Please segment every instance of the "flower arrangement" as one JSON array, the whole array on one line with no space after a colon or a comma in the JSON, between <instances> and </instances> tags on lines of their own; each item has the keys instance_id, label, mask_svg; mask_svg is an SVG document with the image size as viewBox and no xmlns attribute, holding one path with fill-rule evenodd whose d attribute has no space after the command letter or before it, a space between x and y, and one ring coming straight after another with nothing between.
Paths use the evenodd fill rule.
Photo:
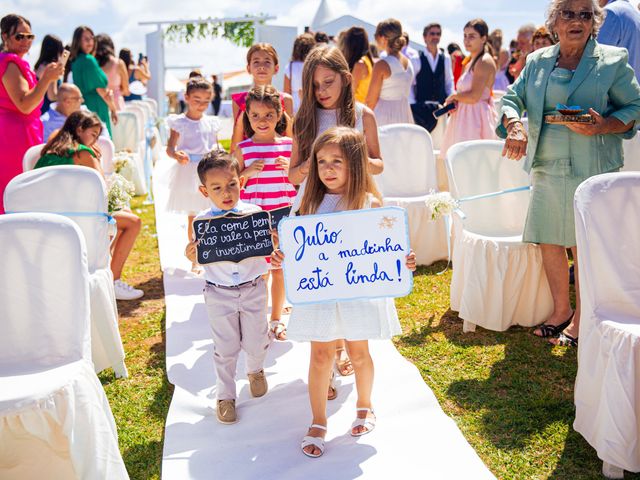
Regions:
<instances>
[{"instance_id":1,"label":"flower arrangement","mask_svg":"<svg viewBox=\"0 0 640 480\"><path fill-rule=\"evenodd\" d=\"M450 215L460 206L457 200L453 198L449 192L436 192L432 189L424 202L431 211L431 219L436 220L443 215Z\"/></svg>"},{"instance_id":2,"label":"flower arrangement","mask_svg":"<svg viewBox=\"0 0 640 480\"><path fill-rule=\"evenodd\" d=\"M115 173L121 173L122 171L131 167L133 160L133 153L125 151L121 151L116 153L113 160L114 164L114 169Z\"/></svg>"},{"instance_id":3,"label":"flower arrangement","mask_svg":"<svg viewBox=\"0 0 640 480\"><path fill-rule=\"evenodd\" d=\"M133 184L127 180L122 175L115 173L110 176L108 183L108 210L109 214L123 209L128 207L131 199L135 191Z\"/></svg>"}]
</instances>

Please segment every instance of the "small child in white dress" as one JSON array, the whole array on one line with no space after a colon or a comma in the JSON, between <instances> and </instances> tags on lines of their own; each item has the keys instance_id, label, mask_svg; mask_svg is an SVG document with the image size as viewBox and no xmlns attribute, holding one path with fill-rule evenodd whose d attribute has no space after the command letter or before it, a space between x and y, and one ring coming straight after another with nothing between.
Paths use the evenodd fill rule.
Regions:
<instances>
[{"instance_id":1,"label":"small child in white dress","mask_svg":"<svg viewBox=\"0 0 640 480\"><path fill-rule=\"evenodd\" d=\"M288 327L288 339L311 342L311 358L309 370L309 394L313 417L312 425L300 445L304 454L311 457L319 457L324 451L324 438L327 423L326 410L327 395L337 340L345 339L355 372L358 396L356 408L356 417L351 430L351 436L362 436L375 428L375 417L371 403L374 369L368 346L368 339L388 339L402 332L393 300L379 299L347 301L293 307ZM368 158L365 137L357 130L346 127L333 127L318 137L313 146L307 184L299 211L303 215L381 207L381 201L371 175L367 171ZM272 255L272 267L280 268L285 257L282 250L276 249ZM407 257L406 265L412 272L416 268L415 253L411 251Z\"/></svg>"},{"instance_id":2,"label":"small child in white dress","mask_svg":"<svg viewBox=\"0 0 640 480\"><path fill-rule=\"evenodd\" d=\"M204 114L213 96L213 90L211 84L202 77L193 77L187 84L185 98L187 109L186 113L168 116L167 122L170 132L166 151L168 156L176 160L176 164L171 168L169 180L170 192L166 210L176 213L188 214L188 241L192 241L193 235L192 221L197 212L204 210L210 206L208 200L199 191L200 182L197 173L197 166L204 154L218 148L218 141L217 134L221 127L217 118Z\"/></svg>"}]
</instances>

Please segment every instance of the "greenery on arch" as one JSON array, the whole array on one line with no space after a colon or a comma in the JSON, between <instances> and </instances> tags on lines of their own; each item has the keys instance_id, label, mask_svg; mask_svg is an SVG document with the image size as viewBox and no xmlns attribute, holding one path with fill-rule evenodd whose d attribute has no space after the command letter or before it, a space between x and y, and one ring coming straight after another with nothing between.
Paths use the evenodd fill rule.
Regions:
<instances>
[{"instance_id":1,"label":"greenery on arch","mask_svg":"<svg viewBox=\"0 0 640 480\"><path fill-rule=\"evenodd\" d=\"M225 38L238 46L249 47L253 44L255 33L255 21L217 22L204 19L199 22L179 24L171 24L166 30L165 34L167 39L174 42L184 42L189 43L195 40L203 40L209 38ZM263 19L257 23L264 23Z\"/></svg>"}]
</instances>

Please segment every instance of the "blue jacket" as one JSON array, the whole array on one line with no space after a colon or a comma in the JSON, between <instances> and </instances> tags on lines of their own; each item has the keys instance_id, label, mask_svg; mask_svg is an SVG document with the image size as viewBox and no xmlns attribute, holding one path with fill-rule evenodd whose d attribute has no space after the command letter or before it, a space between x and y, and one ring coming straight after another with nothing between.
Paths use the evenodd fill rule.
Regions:
<instances>
[{"instance_id":1,"label":"blue jacket","mask_svg":"<svg viewBox=\"0 0 640 480\"><path fill-rule=\"evenodd\" d=\"M564 105L580 105L585 111L592 108L605 117L613 116L626 124L635 121L635 125L630 131L623 134L608 134L589 136L576 134L577 141L572 144L572 155L590 155L593 160L589 162L575 162L586 166L582 167L574 166L572 173L577 176L587 177L600 173L616 170L623 165L622 139L634 137L640 121L640 87L632 69L629 65L627 51L621 48L598 44L595 40L590 39L586 46L579 64L569 85L568 96ZM529 173L535 158L541 129L543 125L545 94L550 73L554 68L559 52L559 44L532 52L528 57L525 67L515 82L508 89L501 101L499 118L520 118L526 110L529 124L527 155L523 167ZM507 133L500 119L495 133L502 138L506 138Z\"/></svg>"}]
</instances>

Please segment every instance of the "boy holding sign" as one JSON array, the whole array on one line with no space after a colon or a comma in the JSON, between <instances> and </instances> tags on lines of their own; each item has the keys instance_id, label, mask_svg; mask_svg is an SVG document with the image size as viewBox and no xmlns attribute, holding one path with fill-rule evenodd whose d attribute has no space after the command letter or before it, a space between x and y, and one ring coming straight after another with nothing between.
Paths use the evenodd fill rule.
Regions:
<instances>
[{"instance_id":1,"label":"boy holding sign","mask_svg":"<svg viewBox=\"0 0 640 480\"><path fill-rule=\"evenodd\" d=\"M267 290L263 275L267 273L268 265L263 256L245 258L239 261L219 261L203 266L206 285L204 291L205 302L214 342L214 361L217 377L217 419L224 424L231 424L237 421L235 405L236 393L235 376L238 357L241 349L246 353L246 369L252 396L257 397L264 395L268 388L263 368L264 361L269 343L267 323ZM221 150L214 150L204 155L196 170L201 181L200 192L214 204L210 209L200 213L195 219L217 217L230 213L238 215L250 214L261 211L260 207L242 202L238 199L245 178L239 176L240 169L237 161ZM197 245L201 236L196 228L196 240L188 244L185 254L194 264L197 260Z\"/></svg>"}]
</instances>

